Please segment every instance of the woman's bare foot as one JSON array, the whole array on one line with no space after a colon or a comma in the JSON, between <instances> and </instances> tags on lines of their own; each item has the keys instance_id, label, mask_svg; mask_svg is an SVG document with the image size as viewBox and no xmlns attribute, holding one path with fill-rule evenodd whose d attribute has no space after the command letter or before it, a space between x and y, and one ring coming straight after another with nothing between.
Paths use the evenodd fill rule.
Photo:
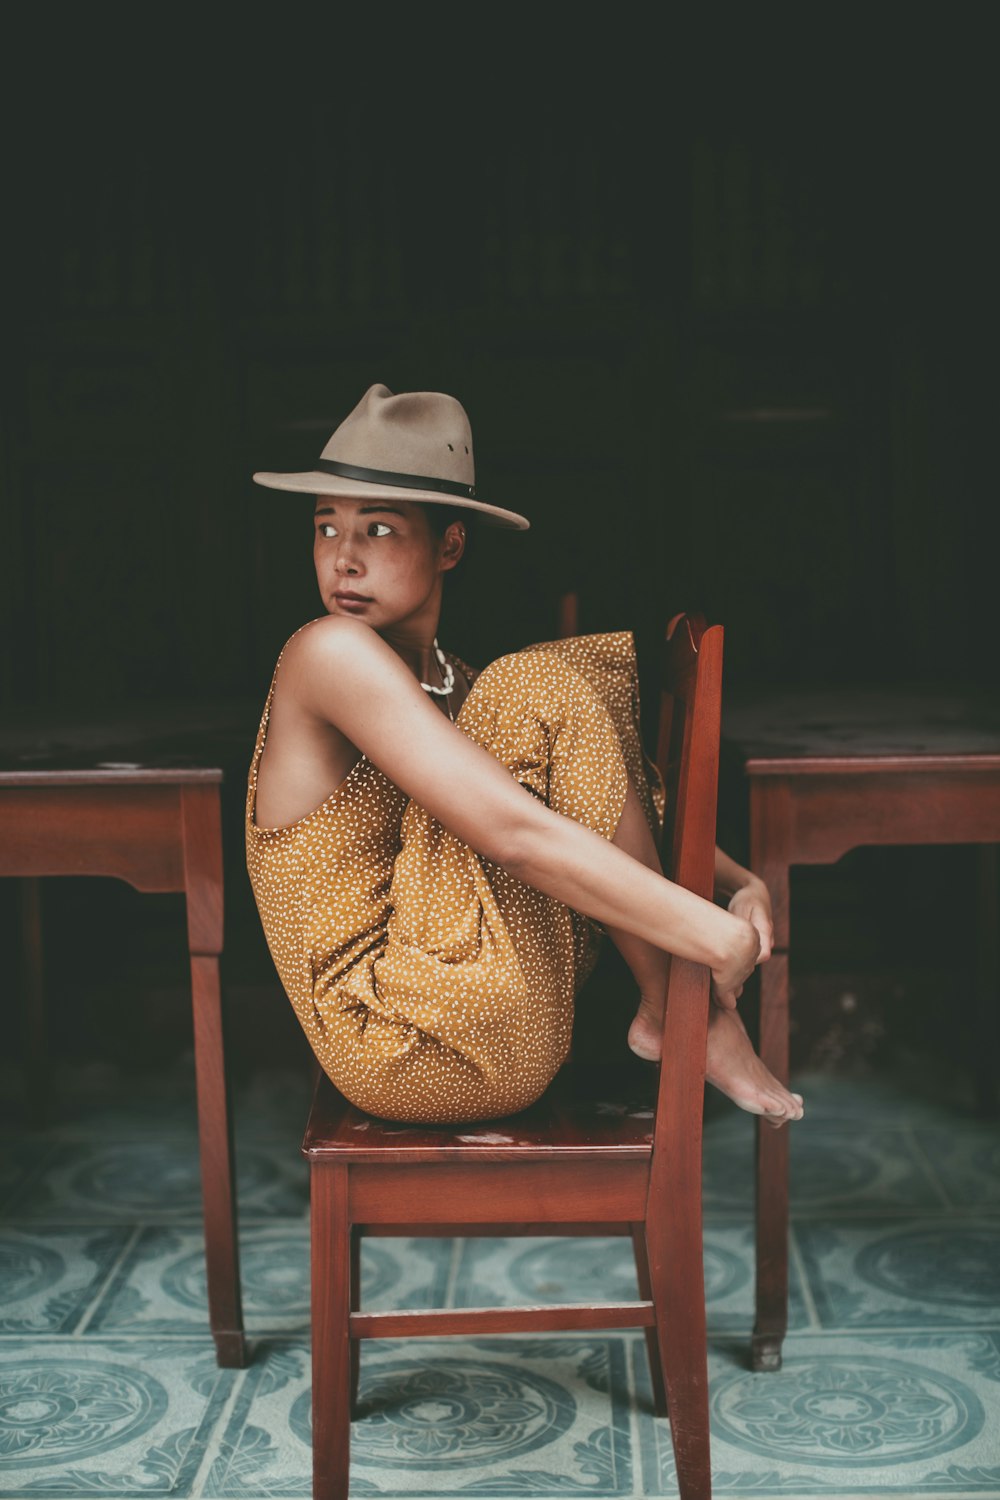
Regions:
<instances>
[{"instance_id":1,"label":"woman's bare foot","mask_svg":"<svg viewBox=\"0 0 1000 1500\"><path fill-rule=\"evenodd\" d=\"M706 1079L747 1112L761 1115L777 1128L787 1121L801 1119L804 1113L802 1097L785 1089L756 1054L738 1012L712 1006L710 1010L706 1062Z\"/></svg>"},{"instance_id":2,"label":"woman's bare foot","mask_svg":"<svg viewBox=\"0 0 1000 1500\"><path fill-rule=\"evenodd\" d=\"M628 1031L628 1046L635 1054L644 1060L655 1061L660 1057L662 1045L663 1011L662 996L659 1001L640 996L640 1004Z\"/></svg>"},{"instance_id":3,"label":"woman's bare foot","mask_svg":"<svg viewBox=\"0 0 1000 1500\"><path fill-rule=\"evenodd\" d=\"M785 1089L755 1053L739 1013L713 1005L710 1009L706 1061L706 1079L743 1109L762 1116L776 1128L788 1121L802 1118L804 1111L802 1097ZM662 1004L641 995L639 1006L628 1033L628 1045L634 1053L645 1060L656 1061L660 1055L662 1039Z\"/></svg>"}]
</instances>

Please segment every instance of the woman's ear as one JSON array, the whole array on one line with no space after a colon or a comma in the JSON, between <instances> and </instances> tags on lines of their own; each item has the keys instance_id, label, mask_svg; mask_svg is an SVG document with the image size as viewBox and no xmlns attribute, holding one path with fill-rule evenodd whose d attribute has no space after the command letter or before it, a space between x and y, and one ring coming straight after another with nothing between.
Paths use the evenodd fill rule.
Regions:
<instances>
[{"instance_id":1,"label":"woman's ear","mask_svg":"<svg viewBox=\"0 0 1000 1500\"><path fill-rule=\"evenodd\" d=\"M466 534L465 526L460 522L452 522L447 527L442 541L441 560L442 569L449 569L454 568L462 556L465 548Z\"/></svg>"}]
</instances>

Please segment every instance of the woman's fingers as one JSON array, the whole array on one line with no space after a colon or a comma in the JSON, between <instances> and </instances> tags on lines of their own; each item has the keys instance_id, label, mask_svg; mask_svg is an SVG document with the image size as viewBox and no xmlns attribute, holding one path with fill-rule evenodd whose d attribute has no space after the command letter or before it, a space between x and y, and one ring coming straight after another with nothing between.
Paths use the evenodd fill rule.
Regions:
<instances>
[{"instance_id":1,"label":"woman's fingers","mask_svg":"<svg viewBox=\"0 0 1000 1500\"><path fill-rule=\"evenodd\" d=\"M758 964L765 961L771 956L773 945L773 927L770 914L763 906L754 904L744 913L739 913L746 916L758 935L760 947L757 959Z\"/></svg>"},{"instance_id":2,"label":"woman's fingers","mask_svg":"<svg viewBox=\"0 0 1000 1500\"><path fill-rule=\"evenodd\" d=\"M711 995L714 1002L722 1009L735 1010L737 1006L737 1002L743 990L742 984L735 986L720 986L713 980L711 988Z\"/></svg>"},{"instance_id":3,"label":"woman's fingers","mask_svg":"<svg viewBox=\"0 0 1000 1500\"><path fill-rule=\"evenodd\" d=\"M773 950L773 927L769 913L760 907L754 907L750 915L750 919L760 938L760 949L757 960L758 965L770 958Z\"/></svg>"},{"instance_id":4,"label":"woman's fingers","mask_svg":"<svg viewBox=\"0 0 1000 1500\"><path fill-rule=\"evenodd\" d=\"M765 961L772 955L774 942L773 919L769 897L766 890L759 881L752 881L735 893L729 904L729 911L750 922L758 936L759 944L758 964Z\"/></svg>"}]
</instances>

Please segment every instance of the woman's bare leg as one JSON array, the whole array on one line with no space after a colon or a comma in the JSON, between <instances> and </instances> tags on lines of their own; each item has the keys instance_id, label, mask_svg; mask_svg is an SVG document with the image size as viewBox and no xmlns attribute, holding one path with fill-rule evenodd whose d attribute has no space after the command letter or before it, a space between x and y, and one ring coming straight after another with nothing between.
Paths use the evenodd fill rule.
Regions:
<instances>
[{"instance_id":1,"label":"woman's bare leg","mask_svg":"<svg viewBox=\"0 0 1000 1500\"><path fill-rule=\"evenodd\" d=\"M802 1098L787 1091L756 1056L739 1014L713 1005L710 1009L706 1065L706 1078L744 1109L765 1116L776 1125L802 1117ZM605 929L624 958L639 988L639 1005L628 1034L629 1047L641 1057L652 1060L659 1058L669 959L668 954L632 934L610 926ZM622 816L612 842L634 858L661 874L662 868L649 825L636 792L630 780Z\"/></svg>"}]
</instances>

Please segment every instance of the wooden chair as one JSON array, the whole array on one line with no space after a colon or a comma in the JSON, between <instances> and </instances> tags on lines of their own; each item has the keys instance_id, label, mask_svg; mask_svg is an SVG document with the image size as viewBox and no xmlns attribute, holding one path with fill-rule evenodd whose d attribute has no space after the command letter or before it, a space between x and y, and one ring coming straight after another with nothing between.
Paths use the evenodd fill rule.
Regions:
<instances>
[{"instance_id":1,"label":"wooden chair","mask_svg":"<svg viewBox=\"0 0 1000 1500\"><path fill-rule=\"evenodd\" d=\"M670 965L661 1069L648 1069L650 1110L633 1093L609 1111L612 1083L603 1073L566 1067L536 1106L502 1123L510 1142L498 1140L498 1121L451 1127L383 1125L349 1105L321 1074L302 1146L311 1167L314 1500L347 1500L351 1415L356 1406L359 1339L639 1327L646 1331L656 1415L670 1414L681 1500L707 1500L711 1493L701 1199L703 1093L710 978L708 968L675 958ZM363 1235L632 1235L642 1301L617 1303L365 1313L359 1306L360 1241ZM683 614L669 624L664 656L657 761L668 785L667 867L678 882L712 899L720 721L722 628Z\"/></svg>"}]
</instances>

